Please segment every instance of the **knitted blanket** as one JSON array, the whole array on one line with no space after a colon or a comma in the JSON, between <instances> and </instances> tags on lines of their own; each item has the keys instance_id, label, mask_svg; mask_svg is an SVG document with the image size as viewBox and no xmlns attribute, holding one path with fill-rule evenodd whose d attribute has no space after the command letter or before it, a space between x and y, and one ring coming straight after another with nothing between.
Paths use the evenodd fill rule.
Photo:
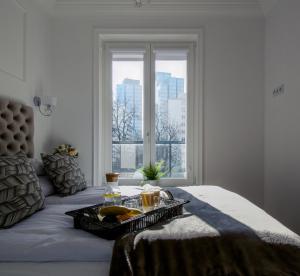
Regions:
<instances>
[{"instance_id":1,"label":"knitted blanket","mask_svg":"<svg viewBox=\"0 0 300 276\"><path fill-rule=\"evenodd\" d=\"M184 198L191 201L185 208L184 215L154 226L146 230L136 233L132 233L123 237L115 242L110 272L110 276L184 276L259 275L300 275L300 238L294 233L256 206L238 195L216 187L209 189L202 190L198 187L190 188L176 188L170 189L176 198Z\"/></svg>"}]
</instances>

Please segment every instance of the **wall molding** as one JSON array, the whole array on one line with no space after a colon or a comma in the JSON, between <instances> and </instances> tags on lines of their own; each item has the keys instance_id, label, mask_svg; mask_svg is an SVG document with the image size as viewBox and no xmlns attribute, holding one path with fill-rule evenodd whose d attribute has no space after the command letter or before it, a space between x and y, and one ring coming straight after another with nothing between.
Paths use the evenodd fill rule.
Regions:
<instances>
[{"instance_id":1,"label":"wall molding","mask_svg":"<svg viewBox=\"0 0 300 276\"><path fill-rule=\"evenodd\" d=\"M144 1L144 3L141 7L137 7L134 5L134 1L129 0L125 1L73 1L60 0L55 2L54 11L55 14L66 13L92 13L115 12L167 12L188 12L212 14L216 13L219 14L234 14L263 15L259 2L251 1L203 1L172 1L168 0L154 1Z\"/></svg>"},{"instance_id":2,"label":"wall molding","mask_svg":"<svg viewBox=\"0 0 300 276\"><path fill-rule=\"evenodd\" d=\"M2 72L8 75L17 79L25 82L26 80L26 36L27 12L25 8L20 4L19 0L14 0L14 2L18 8L22 11L23 15L22 22L23 22L22 27L22 63L21 68L22 66L22 71L20 75L14 72L7 71L7 70L1 67L1 63L0 66L0 72Z\"/></svg>"}]
</instances>

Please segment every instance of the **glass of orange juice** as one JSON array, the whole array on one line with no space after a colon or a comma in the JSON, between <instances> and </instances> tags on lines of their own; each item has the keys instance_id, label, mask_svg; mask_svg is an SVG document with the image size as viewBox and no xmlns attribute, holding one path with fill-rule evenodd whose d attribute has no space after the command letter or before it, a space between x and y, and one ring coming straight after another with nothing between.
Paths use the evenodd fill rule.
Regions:
<instances>
[{"instance_id":1,"label":"glass of orange juice","mask_svg":"<svg viewBox=\"0 0 300 276\"><path fill-rule=\"evenodd\" d=\"M150 190L149 191L145 191L141 192L141 203L143 211L146 212L152 211L153 209L159 205L159 198L160 198L158 193L156 192L158 191Z\"/></svg>"}]
</instances>

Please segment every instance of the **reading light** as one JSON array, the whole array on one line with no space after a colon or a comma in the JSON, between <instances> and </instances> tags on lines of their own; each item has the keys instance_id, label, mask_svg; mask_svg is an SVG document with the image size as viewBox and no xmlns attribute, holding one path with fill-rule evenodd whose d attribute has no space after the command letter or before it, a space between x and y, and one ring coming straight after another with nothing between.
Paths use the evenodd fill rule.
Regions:
<instances>
[{"instance_id":1,"label":"reading light","mask_svg":"<svg viewBox=\"0 0 300 276\"><path fill-rule=\"evenodd\" d=\"M57 103L57 99L56 97L48 96L35 96L33 99L34 105L38 107L40 112L43 116L51 116L55 108Z\"/></svg>"}]
</instances>

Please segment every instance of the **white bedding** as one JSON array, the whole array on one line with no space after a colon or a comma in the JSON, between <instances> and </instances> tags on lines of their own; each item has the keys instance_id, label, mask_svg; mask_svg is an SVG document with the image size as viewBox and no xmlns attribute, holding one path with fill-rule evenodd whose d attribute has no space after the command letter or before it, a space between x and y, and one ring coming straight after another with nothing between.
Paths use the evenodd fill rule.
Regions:
<instances>
[{"instance_id":1,"label":"white bedding","mask_svg":"<svg viewBox=\"0 0 300 276\"><path fill-rule=\"evenodd\" d=\"M89 188L72 196L64 197L54 195L47 197L45 201L45 209L37 213L9 229L0 230L0 275L11 276L66 276L70 275L75 276L80 276L84 275L93 276L104 276L108 275L113 246L114 242L99 238L82 230L73 229L73 219L63 213L67 211L80 208L89 205L102 203L103 199L100 195L104 192L102 188ZM140 192L140 188L130 187L121 187L122 194L130 196Z\"/></svg>"},{"instance_id":2,"label":"white bedding","mask_svg":"<svg viewBox=\"0 0 300 276\"><path fill-rule=\"evenodd\" d=\"M74 195L63 197L57 195L53 195L46 198L45 204L47 205L52 204L89 204L91 205L100 203L104 200L102 196L100 196L104 193L104 189L100 187L90 187L85 190ZM141 191L141 187L129 186L123 186L122 185L121 190L122 195L126 195L129 196L137 194Z\"/></svg>"},{"instance_id":3,"label":"white bedding","mask_svg":"<svg viewBox=\"0 0 300 276\"><path fill-rule=\"evenodd\" d=\"M46 199L46 208L13 227L5 230L0 230L0 275L15 276L40 275L71 276L84 275L83 270L76 269L76 264L80 263L85 267L90 265L91 273L86 275L107 275L114 242L102 239L80 230L74 229L72 218L63 214L69 210L80 208L87 205L100 203L102 190L98 188L90 188L73 196L63 198L56 196L51 196ZM242 225L252 228L256 231L265 230L297 238L299 237L255 205L238 195L214 186L194 186L181 188L169 188L176 197L185 197L193 202L186 206L187 211L200 209L208 205L217 210L222 210L226 217L233 218ZM132 195L140 192L140 187L121 187L122 194ZM226 225L229 219L221 223L227 227L235 227L235 225ZM186 228L188 233L192 235L193 229ZM39 274L43 269L47 270L47 274ZM172 232L171 225L165 229ZM60 273L59 266L65 272Z\"/></svg>"},{"instance_id":4,"label":"white bedding","mask_svg":"<svg viewBox=\"0 0 300 276\"><path fill-rule=\"evenodd\" d=\"M109 275L110 262L45 262L41 263L27 262L13 262L9 263L0 263L0 275L3 276L105 276Z\"/></svg>"},{"instance_id":5,"label":"white bedding","mask_svg":"<svg viewBox=\"0 0 300 276\"><path fill-rule=\"evenodd\" d=\"M86 205L48 205L45 209L39 212L11 228L0 231L0 258L1 262L68 262L72 261L93 262L110 262L112 250L113 245L113 241L105 240L81 230L73 229L73 218L65 215L64 212L74 209L78 209Z\"/></svg>"},{"instance_id":6,"label":"white bedding","mask_svg":"<svg viewBox=\"0 0 300 276\"><path fill-rule=\"evenodd\" d=\"M113 242L98 237L84 231L73 228L73 218L64 214L68 211L99 203L104 199L100 196L104 189L94 188L89 188L84 191L68 197L50 196L46 198L45 208L11 228L0 230L0 262L53 262L58 261L62 262L66 261L99 262L109 262L111 257ZM133 187L122 187L121 190L124 195L131 195L139 193L141 191Z\"/></svg>"}]
</instances>

